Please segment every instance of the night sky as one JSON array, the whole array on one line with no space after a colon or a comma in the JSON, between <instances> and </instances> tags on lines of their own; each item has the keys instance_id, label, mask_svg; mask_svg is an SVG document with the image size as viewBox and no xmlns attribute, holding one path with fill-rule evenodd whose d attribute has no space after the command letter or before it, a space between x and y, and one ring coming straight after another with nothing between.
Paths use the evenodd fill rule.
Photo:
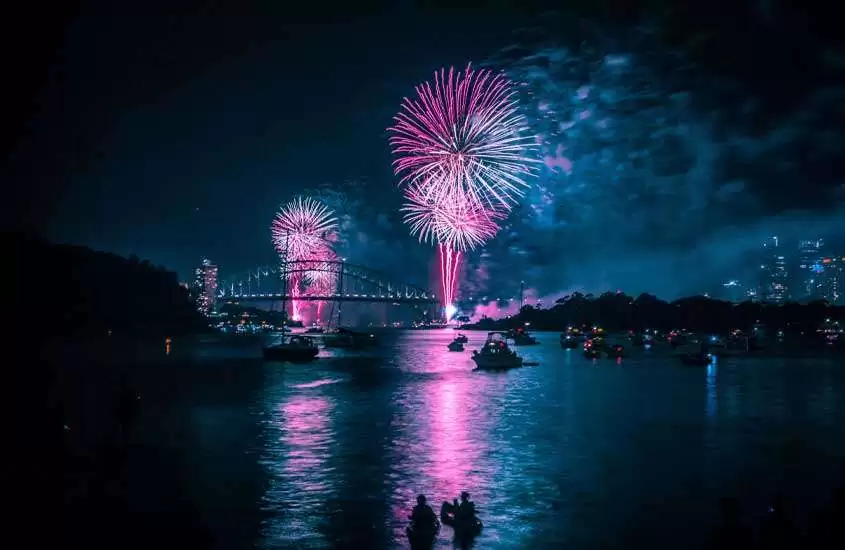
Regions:
<instances>
[{"instance_id":1,"label":"night sky","mask_svg":"<svg viewBox=\"0 0 845 550\"><path fill-rule=\"evenodd\" d=\"M405 6L350 15L324 4L311 11L282 2L130 3L78 2L59 11L36 5L13 19L4 39L7 73L17 75L12 101L6 101L0 178L10 184L12 198L5 206L5 226L30 226L54 241L72 242L125 255L135 254L186 275L203 255L233 271L273 262L268 227L278 205L299 191L328 183L342 190L345 181L366 181L368 212L391 212L389 221L381 220L380 244L395 247L417 247L405 265L423 266L431 251L413 242L392 216L399 199L385 133L402 97L439 67L504 59L496 53L522 39L516 30L548 22L542 12L513 8L524 3L494 2L484 9L458 9L404 2ZM636 6L629 2L577 2L563 16L590 22L574 26L615 45L625 29L648 22L666 49L684 50L685 89L692 91L696 125L707 120L708 136L722 147L731 140L744 140L750 151L756 138L793 140L791 114L807 111L807 98L818 92L841 93L843 53L832 41L834 16L814 8L800 12L786 8L786 2L710 2L671 12L659 1ZM689 229L708 236L703 248L725 240L719 224L759 226L769 220L810 225L821 219L820 232L842 229L839 206L843 200L841 106L825 112L824 135L804 133L790 155L781 177L743 175L743 208L720 209L713 227ZM752 101L757 106L741 131L715 120L730 119L731 108ZM724 180L712 186L714 196L737 178L721 168L705 177ZM544 29L561 48L581 39L574 32L562 38L560 29ZM505 228L496 245L504 256L514 223ZM665 55L654 68L656 74L673 74L682 68L666 66ZM570 217L567 230L589 233L592 221L584 217L580 229ZM619 250L648 249L642 242L618 242ZM625 284L625 274L608 275L609 284ZM558 201L568 201L560 187L549 187ZM806 176L800 187L789 183L795 173ZM571 173L565 189L578 189ZM714 91L714 78L729 84ZM362 218L359 228L380 223ZM660 242L661 250L672 251L676 245ZM736 154L723 147L718 155Z\"/></svg>"}]
</instances>

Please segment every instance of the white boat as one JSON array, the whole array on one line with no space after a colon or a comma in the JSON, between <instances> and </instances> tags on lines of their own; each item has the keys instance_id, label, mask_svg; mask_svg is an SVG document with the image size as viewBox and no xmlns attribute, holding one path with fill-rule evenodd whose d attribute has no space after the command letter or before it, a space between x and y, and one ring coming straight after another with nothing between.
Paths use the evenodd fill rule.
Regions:
<instances>
[{"instance_id":1,"label":"white boat","mask_svg":"<svg viewBox=\"0 0 845 550\"><path fill-rule=\"evenodd\" d=\"M475 363L478 370L504 370L523 366L523 359L507 346L506 333L500 332L490 332L484 344L481 349L473 352L472 359Z\"/></svg>"}]
</instances>

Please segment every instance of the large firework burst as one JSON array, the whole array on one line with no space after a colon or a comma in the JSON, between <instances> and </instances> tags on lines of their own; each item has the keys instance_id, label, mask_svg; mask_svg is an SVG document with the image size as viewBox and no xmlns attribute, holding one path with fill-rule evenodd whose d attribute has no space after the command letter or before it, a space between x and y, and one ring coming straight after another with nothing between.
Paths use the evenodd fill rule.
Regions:
<instances>
[{"instance_id":1,"label":"large firework burst","mask_svg":"<svg viewBox=\"0 0 845 550\"><path fill-rule=\"evenodd\" d=\"M299 261L312 259L316 256L321 256L321 250L331 250L330 245L335 236L337 225L337 221L332 211L321 203L309 197L300 196L289 202L281 208L272 223L271 230L274 246L279 253L285 255L288 261Z\"/></svg>"},{"instance_id":2,"label":"large firework burst","mask_svg":"<svg viewBox=\"0 0 845 550\"><path fill-rule=\"evenodd\" d=\"M464 72L442 69L434 74L434 82L427 82L416 87L417 99L404 98L401 111L394 117L395 125L390 128L390 143L395 154L394 169L404 183L435 185L426 193L465 194L477 202L490 206L509 208L523 195L533 163L528 154L532 144L524 132L524 119L518 112L515 91L506 76L483 69L475 72L469 65Z\"/></svg>"}]
</instances>

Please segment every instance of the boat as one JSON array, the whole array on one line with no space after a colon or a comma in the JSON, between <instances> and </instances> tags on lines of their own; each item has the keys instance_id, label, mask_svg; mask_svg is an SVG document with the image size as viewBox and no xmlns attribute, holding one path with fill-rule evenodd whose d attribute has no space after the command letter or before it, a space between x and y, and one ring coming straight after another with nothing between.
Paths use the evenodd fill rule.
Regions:
<instances>
[{"instance_id":1,"label":"boat","mask_svg":"<svg viewBox=\"0 0 845 550\"><path fill-rule=\"evenodd\" d=\"M455 337L454 342L459 342L463 344L468 343L468 339L466 335L460 333Z\"/></svg>"},{"instance_id":2,"label":"boat","mask_svg":"<svg viewBox=\"0 0 845 550\"><path fill-rule=\"evenodd\" d=\"M456 352L460 352L464 351L464 347L463 342L456 338L456 339L449 343L447 347L448 347L449 351Z\"/></svg>"},{"instance_id":3,"label":"boat","mask_svg":"<svg viewBox=\"0 0 845 550\"><path fill-rule=\"evenodd\" d=\"M695 366L705 366L711 364L714 357L711 353L688 353L679 355L681 362L686 365Z\"/></svg>"},{"instance_id":4,"label":"boat","mask_svg":"<svg viewBox=\"0 0 845 550\"><path fill-rule=\"evenodd\" d=\"M483 528L483 523L474 515L470 521L461 521L457 519L456 514L458 510L457 505L444 500L441 506L440 519L443 525L451 526L455 532L455 539L462 541L468 541L474 538L480 534Z\"/></svg>"},{"instance_id":5,"label":"boat","mask_svg":"<svg viewBox=\"0 0 845 550\"><path fill-rule=\"evenodd\" d=\"M324 329L318 326L314 326L309 328L303 333L308 334L320 334L324 333Z\"/></svg>"},{"instance_id":6,"label":"boat","mask_svg":"<svg viewBox=\"0 0 845 550\"><path fill-rule=\"evenodd\" d=\"M746 355L750 352L750 343L747 337L737 335L733 335L726 339L723 339L716 336L711 337L710 341L702 343L702 352L706 352L719 357Z\"/></svg>"},{"instance_id":7,"label":"boat","mask_svg":"<svg viewBox=\"0 0 845 550\"><path fill-rule=\"evenodd\" d=\"M406 534L409 540L410 545L412 549L428 550L432 547L440 529L440 524L436 523L429 525L419 525L413 522L406 529Z\"/></svg>"},{"instance_id":8,"label":"boat","mask_svg":"<svg viewBox=\"0 0 845 550\"><path fill-rule=\"evenodd\" d=\"M629 339L633 347L641 347L645 346L646 340L646 336L642 333L639 332L635 333L632 330L629 334Z\"/></svg>"},{"instance_id":9,"label":"boat","mask_svg":"<svg viewBox=\"0 0 845 550\"><path fill-rule=\"evenodd\" d=\"M366 333L354 331L343 328L339 328L335 331L324 333L324 345L328 348L352 348L357 349L375 346L379 343L373 333Z\"/></svg>"},{"instance_id":10,"label":"boat","mask_svg":"<svg viewBox=\"0 0 845 550\"><path fill-rule=\"evenodd\" d=\"M472 359L476 365L476 370L506 370L523 366L523 359L508 347L507 342L507 334L500 332L490 332L484 344L481 349L473 352Z\"/></svg>"},{"instance_id":11,"label":"boat","mask_svg":"<svg viewBox=\"0 0 845 550\"><path fill-rule=\"evenodd\" d=\"M597 336L587 339L584 343L584 354L586 358L593 359L605 357L608 358L622 358L625 354L625 349L623 345L619 344L608 344L603 337Z\"/></svg>"},{"instance_id":12,"label":"boat","mask_svg":"<svg viewBox=\"0 0 845 550\"><path fill-rule=\"evenodd\" d=\"M577 338L573 335L569 333L562 333L560 336L560 344L563 349L577 349L579 342Z\"/></svg>"},{"instance_id":13,"label":"boat","mask_svg":"<svg viewBox=\"0 0 845 550\"><path fill-rule=\"evenodd\" d=\"M524 328L510 329L506 335L507 339L512 339L517 346L537 345L539 343L535 337L526 332Z\"/></svg>"},{"instance_id":14,"label":"boat","mask_svg":"<svg viewBox=\"0 0 845 550\"><path fill-rule=\"evenodd\" d=\"M289 338L278 343L265 346L262 348L264 360L271 361L308 362L316 358L319 350L312 340L308 337L296 335Z\"/></svg>"}]
</instances>

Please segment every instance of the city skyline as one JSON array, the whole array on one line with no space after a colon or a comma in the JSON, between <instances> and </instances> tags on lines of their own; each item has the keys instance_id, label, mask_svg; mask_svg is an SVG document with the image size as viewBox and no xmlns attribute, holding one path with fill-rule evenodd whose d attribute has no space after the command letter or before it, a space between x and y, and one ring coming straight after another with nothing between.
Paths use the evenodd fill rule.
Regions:
<instances>
[{"instance_id":1,"label":"city skyline","mask_svg":"<svg viewBox=\"0 0 845 550\"><path fill-rule=\"evenodd\" d=\"M843 304L842 287L845 275L845 248L828 244L823 236L785 241L775 235L763 242L757 256L759 260L759 270L756 277L730 279L722 284L722 290L715 295L735 302L749 300L781 304L790 301L805 303L816 300L824 300L833 305Z\"/></svg>"}]
</instances>

